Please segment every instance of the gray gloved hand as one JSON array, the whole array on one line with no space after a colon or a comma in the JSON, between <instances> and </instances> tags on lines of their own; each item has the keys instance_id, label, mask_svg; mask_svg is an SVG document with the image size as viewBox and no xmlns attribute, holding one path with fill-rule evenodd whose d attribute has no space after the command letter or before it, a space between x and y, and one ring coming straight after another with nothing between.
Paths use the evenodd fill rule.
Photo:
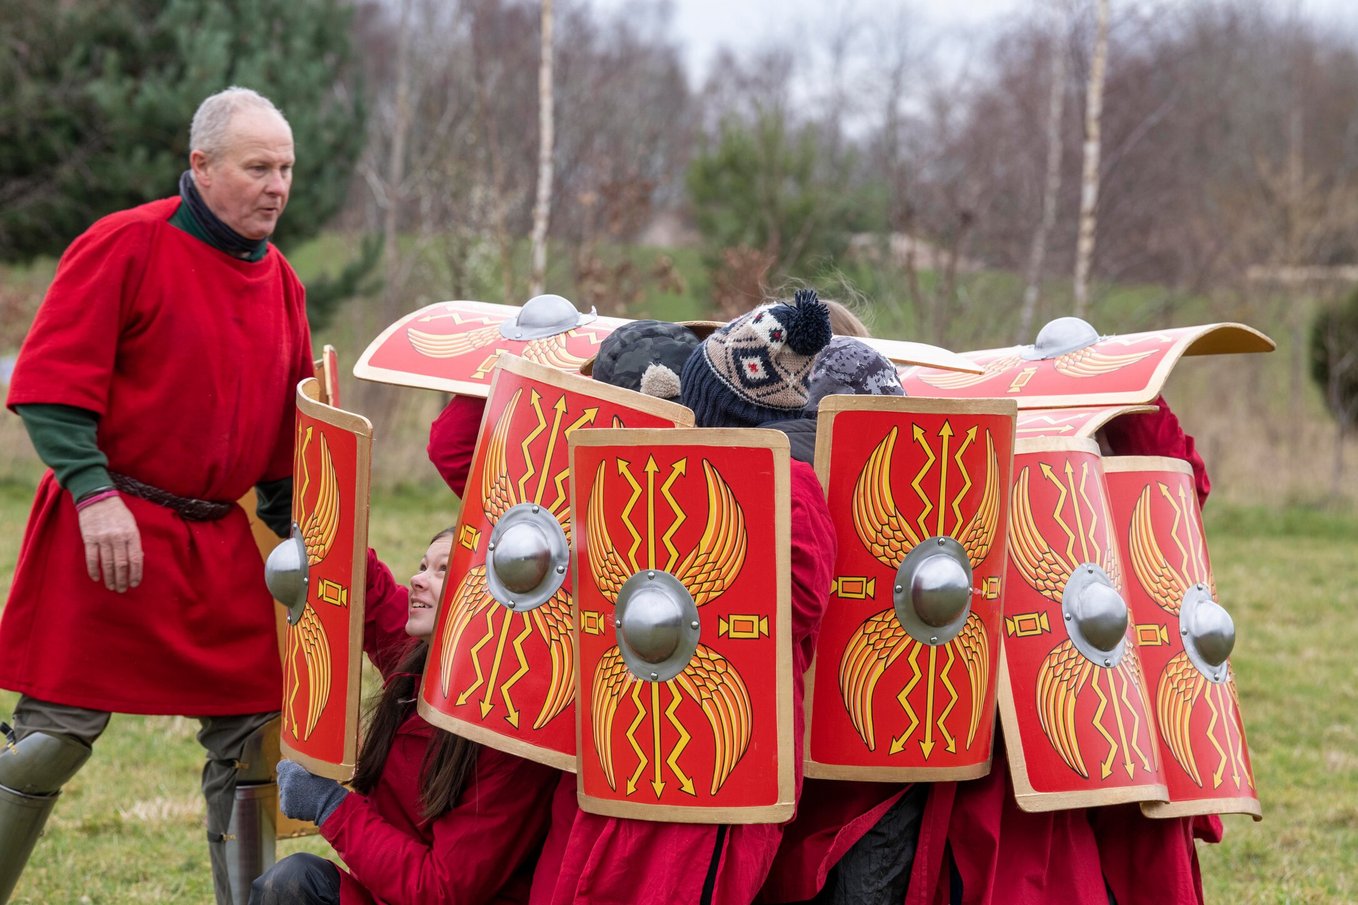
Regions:
<instances>
[{"instance_id":1,"label":"gray gloved hand","mask_svg":"<svg viewBox=\"0 0 1358 905\"><path fill-rule=\"evenodd\" d=\"M319 826L327 819L350 792L333 780L316 776L297 763L284 759L278 765L279 805L284 814L293 819L313 822Z\"/></svg>"}]
</instances>

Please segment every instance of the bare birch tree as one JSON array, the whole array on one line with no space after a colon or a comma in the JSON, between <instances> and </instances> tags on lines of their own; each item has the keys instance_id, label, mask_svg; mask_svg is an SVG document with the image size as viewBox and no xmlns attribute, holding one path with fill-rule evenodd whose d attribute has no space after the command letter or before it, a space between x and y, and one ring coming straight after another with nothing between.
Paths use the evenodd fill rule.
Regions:
<instances>
[{"instance_id":1,"label":"bare birch tree","mask_svg":"<svg viewBox=\"0 0 1358 905\"><path fill-rule=\"evenodd\" d=\"M1095 241L1099 187L1103 92L1107 62L1110 0L1095 0L1096 16L1096 28L1087 89L1080 213L1074 276L1074 314L1079 317L1087 317L1089 305L1089 280Z\"/></svg>"},{"instance_id":2,"label":"bare birch tree","mask_svg":"<svg viewBox=\"0 0 1358 905\"><path fill-rule=\"evenodd\" d=\"M539 144L537 193L533 213L531 295L541 294L544 288L547 259L547 235L550 217L553 174L554 118L552 27L553 23L552 0L541 0L541 50L539 72Z\"/></svg>"},{"instance_id":3,"label":"bare birch tree","mask_svg":"<svg viewBox=\"0 0 1358 905\"><path fill-rule=\"evenodd\" d=\"M1068 11L1060 0L1051 2L1052 29L1050 43L1050 79L1046 127L1045 178L1040 222L1033 236L1025 275L1026 283L1020 314L1017 342L1024 343L1032 340L1043 269L1049 241L1055 222L1062 181L1061 167L1063 146L1061 133L1068 56L1066 42Z\"/></svg>"}]
</instances>

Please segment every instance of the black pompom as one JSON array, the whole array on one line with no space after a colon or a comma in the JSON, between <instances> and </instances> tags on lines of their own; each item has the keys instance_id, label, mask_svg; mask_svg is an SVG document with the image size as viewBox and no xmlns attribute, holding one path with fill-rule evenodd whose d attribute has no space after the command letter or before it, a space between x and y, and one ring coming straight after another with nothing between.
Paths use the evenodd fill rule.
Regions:
<instances>
[{"instance_id":1,"label":"black pompom","mask_svg":"<svg viewBox=\"0 0 1358 905\"><path fill-rule=\"evenodd\" d=\"M803 355L814 355L827 345L833 336L827 306L820 301L814 289L800 289L795 292L793 306L779 306L790 311L790 315L785 322L788 330L787 344L797 353Z\"/></svg>"}]
</instances>

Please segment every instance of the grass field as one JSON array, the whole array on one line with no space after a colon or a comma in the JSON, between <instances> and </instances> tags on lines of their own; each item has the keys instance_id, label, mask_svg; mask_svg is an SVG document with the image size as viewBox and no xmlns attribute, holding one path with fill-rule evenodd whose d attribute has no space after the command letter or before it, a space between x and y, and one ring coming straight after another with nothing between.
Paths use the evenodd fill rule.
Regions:
<instances>
[{"instance_id":1,"label":"grass field","mask_svg":"<svg viewBox=\"0 0 1358 905\"><path fill-rule=\"evenodd\" d=\"M1358 901L1358 692L1354 685L1353 651L1358 648L1354 562L1358 544L1358 514L1295 508L1277 511L1220 505L1207 507L1209 540L1222 602L1234 613L1241 636L1233 657L1265 819L1257 824L1244 817L1228 818L1225 843L1200 849L1209 903L1336 903ZM96 748L95 757L68 787L14 899L15 905L150 903L207 903L211 898L197 787L202 754L192 739L197 723L183 718L117 716ZM372 538L399 576L410 570L427 537L455 514L454 498L430 482L374 500ZM7 590L32 487L13 481L0 486L0 596ZM325 854L326 843L314 838L280 842L280 855L301 849ZM8 713L16 696L0 691L0 713Z\"/></svg>"}]
</instances>

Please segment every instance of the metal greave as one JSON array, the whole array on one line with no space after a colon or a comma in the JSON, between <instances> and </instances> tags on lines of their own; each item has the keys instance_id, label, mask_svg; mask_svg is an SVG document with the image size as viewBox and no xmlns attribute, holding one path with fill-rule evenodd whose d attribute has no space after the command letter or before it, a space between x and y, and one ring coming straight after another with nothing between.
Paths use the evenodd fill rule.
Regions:
<instances>
[{"instance_id":1,"label":"metal greave","mask_svg":"<svg viewBox=\"0 0 1358 905\"><path fill-rule=\"evenodd\" d=\"M65 736L35 731L16 743L0 739L0 820L0 905L7 903L30 856L59 795L61 787L75 775L91 755L92 749L81 741Z\"/></svg>"}]
</instances>

